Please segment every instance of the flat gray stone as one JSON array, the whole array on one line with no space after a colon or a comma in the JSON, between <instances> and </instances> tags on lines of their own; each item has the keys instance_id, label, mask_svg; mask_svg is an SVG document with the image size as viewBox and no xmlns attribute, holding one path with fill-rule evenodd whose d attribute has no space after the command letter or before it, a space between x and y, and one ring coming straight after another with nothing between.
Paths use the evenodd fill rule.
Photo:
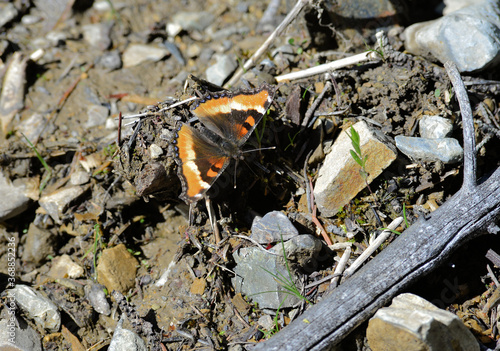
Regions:
<instances>
[{"instance_id":1,"label":"flat gray stone","mask_svg":"<svg viewBox=\"0 0 500 351\"><path fill-rule=\"evenodd\" d=\"M397 148L408 157L414 160L429 162L434 162L439 160L446 164L451 164L461 162L463 158L463 149L457 140L452 138L448 138L434 139L413 137L401 136L396 136L395 139Z\"/></svg>"},{"instance_id":2,"label":"flat gray stone","mask_svg":"<svg viewBox=\"0 0 500 351\"><path fill-rule=\"evenodd\" d=\"M282 240L286 241L295 236L299 235L299 233L285 214L279 211L274 211L267 213L263 218L256 218L252 224L251 233L250 237L261 244L266 244L278 242Z\"/></svg>"},{"instance_id":3,"label":"flat gray stone","mask_svg":"<svg viewBox=\"0 0 500 351\"><path fill-rule=\"evenodd\" d=\"M233 56L227 55L221 55L217 57L217 62L213 65L207 68L206 73L206 77L208 81L212 83L217 85L222 86L224 83L235 70L238 66L236 61Z\"/></svg>"},{"instance_id":4,"label":"flat gray stone","mask_svg":"<svg viewBox=\"0 0 500 351\"><path fill-rule=\"evenodd\" d=\"M22 186L16 186L11 183L1 172L0 175L0 193L4 199L9 199L9 201L0 201L0 222L16 216L20 214L26 210L29 206L30 198L25 195L25 187L21 185Z\"/></svg>"},{"instance_id":5,"label":"flat gray stone","mask_svg":"<svg viewBox=\"0 0 500 351\"><path fill-rule=\"evenodd\" d=\"M118 323L114 333L110 344L108 348L109 351L125 351L123 350L132 351L147 351L146 345L142 339L135 333L127 329L122 328L123 320L123 315Z\"/></svg>"},{"instance_id":6,"label":"flat gray stone","mask_svg":"<svg viewBox=\"0 0 500 351\"><path fill-rule=\"evenodd\" d=\"M17 305L26 313L27 317L34 320L36 324L51 332L55 332L59 331L61 324L61 316L55 304L50 300L28 286L18 284L12 289L10 289L10 293L14 295Z\"/></svg>"},{"instance_id":7,"label":"flat gray stone","mask_svg":"<svg viewBox=\"0 0 500 351\"><path fill-rule=\"evenodd\" d=\"M130 67L138 65L146 61L153 61L155 62L160 60L169 54L169 52L166 48L162 48L155 46L140 44L130 44L125 50L122 56L123 62L123 67Z\"/></svg>"},{"instance_id":8,"label":"flat gray stone","mask_svg":"<svg viewBox=\"0 0 500 351\"><path fill-rule=\"evenodd\" d=\"M442 63L449 61L454 62L460 72L470 72L488 69L497 66L500 61L500 43L498 39L500 35L500 5L497 0L480 1L475 4L450 13L436 20L413 24L404 31L406 49L411 53L437 59Z\"/></svg>"},{"instance_id":9,"label":"flat gray stone","mask_svg":"<svg viewBox=\"0 0 500 351\"><path fill-rule=\"evenodd\" d=\"M41 351L42 349L40 341L41 336L22 319L17 319L15 315L11 315L8 319L4 319L0 320L0 350L5 351Z\"/></svg>"}]
</instances>

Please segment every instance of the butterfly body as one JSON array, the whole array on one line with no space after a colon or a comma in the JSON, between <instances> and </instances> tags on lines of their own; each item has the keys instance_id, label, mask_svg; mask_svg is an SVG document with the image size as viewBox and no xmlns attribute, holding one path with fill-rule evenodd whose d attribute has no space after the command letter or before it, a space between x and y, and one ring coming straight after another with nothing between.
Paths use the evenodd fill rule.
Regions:
<instances>
[{"instance_id":1,"label":"butterfly body","mask_svg":"<svg viewBox=\"0 0 500 351\"><path fill-rule=\"evenodd\" d=\"M262 118L271 104L274 94L274 89L266 84L257 89L234 92L210 93L197 101L191 109L193 115L197 117L204 128L197 129L183 123L177 134L176 143L178 166L178 172L182 185L181 199L189 203L194 203L201 199L207 191L229 164L232 158L237 159L241 157L241 148Z\"/></svg>"}]
</instances>

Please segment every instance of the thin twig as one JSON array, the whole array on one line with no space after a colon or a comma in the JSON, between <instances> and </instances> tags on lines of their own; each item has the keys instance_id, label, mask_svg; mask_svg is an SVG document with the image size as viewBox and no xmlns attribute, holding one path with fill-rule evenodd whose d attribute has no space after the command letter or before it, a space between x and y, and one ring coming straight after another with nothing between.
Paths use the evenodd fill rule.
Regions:
<instances>
[{"instance_id":1,"label":"thin twig","mask_svg":"<svg viewBox=\"0 0 500 351\"><path fill-rule=\"evenodd\" d=\"M268 49L274 40L281 35L288 25L297 17L300 12L311 0L298 0L294 7L291 11L261 46L252 56L251 58L246 61L242 68L238 69L230 80L223 86L227 88L235 85L246 71L253 67L260 58Z\"/></svg>"},{"instance_id":2,"label":"thin twig","mask_svg":"<svg viewBox=\"0 0 500 351\"><path fill-rule=\"evenodd\" d=\"M303 121L301 125L301 127L305 128L308 124L310 119L322 101L326 93L328 93L332 87L332 83L329 81L327 81L325 86L321 93L320 93L306 113Z\"/></svg>"},{"instance_id":3,"label":"thin twig","mask_svg":"<svg viewBox=\"0 0 500 351\"><path fill-rule=\"evenodd\" d=\"M378 59L379 57L377 53L373 51L368 51L363 53L355 55L342 59L334 61L328 63L313 67L300 71L274 77L278 83L288 80L288 81L305 78L349 66L358 64L363 62L374 61Z\"/></svg>"},{"instance_id":4,"label":"thin twig","mask_svg":"<svg viewBox=\"0 0 500 351\"><path fill-rule=\"evenodd\" d=\"M466 89L456 66L453 62L449 61L444 64L455 91L459 104L462 118L464 145L464 177L462 190L468 192L473 192L477 186L476 157L476 153L474 129L474 124L472 112Z\"/></svg>"},{"instance_id":5,"label":"thin twig","mask_svg":"<svg viewBox=\"0 0 500 351\"><path fill-rule=\"evenodd\" d=\"M334 277L333 277L329 286L329 290L335 288L338 284L340 279L340 275L344 272L345 272L345 268L350 257L352 251L351 247L347 247L342 256L334 272Z\"/></svg>"},{"instance_id":6,"label":"thin twig","mask_svg":"<svg viewBox=\"0 0 500 351\"><path fill-rule=\"evenodd\" d=\"M344 277L347 277L353 274L380 246L392 233L392 230L394 230L403 222L404 218L402 217L398 217L389 224L388 229L384 230L372 243L353 263L349 268L344 271Z\"/></svg>"}]
</instances>

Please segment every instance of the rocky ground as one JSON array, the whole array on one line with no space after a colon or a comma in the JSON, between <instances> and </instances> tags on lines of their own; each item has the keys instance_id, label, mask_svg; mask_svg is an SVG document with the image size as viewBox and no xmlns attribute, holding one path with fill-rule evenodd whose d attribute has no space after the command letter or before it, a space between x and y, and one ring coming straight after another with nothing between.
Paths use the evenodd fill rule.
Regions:
<instances>
[{"instance_id":1,"label":"rocky ground","mask_svg":"<svg viewBox=\"0 0 500 351\"><path fill-rule=\"evenodd\" d=\"M236 168L231 164L208 193L217 223L215 233L204 200L193 207L192 224L188 223L189 206L180 199L181 189L173 141L179 124L190 119L190 101L167 110L169 105L216 89L196 76L220 86L255 52L293 7L292 2L279 2L273 13L266 2L128 1L41 1L0 3L0 73L3 77L0 99L1 141L0 267L2 288L2 324L10 319L13 276L16 282L17 315L26 345L19 349L67 350L108 349L112 336L132 329L150 349L248 349L257 342L270 338L340 282L333 275L343 258L348 267L395 218L405 217L398 231L436 209L459 189L462 181L461 120L448 75L440 63L406 53L401 34L406 25L440 16L429 1L428 10L406 9L404 15L385 16L383 9L371 21L357 20L355 29L345 22L349 16L332 16L327 2L323 8L309 7L275 40L253 70L247 70L231 90L251 89L266 82L276 90L272 105L244 148L261 150L249 154ZM498 338L496 319L483 308L495 304L494 284L486 266L498 275L498 268L484 257L489 248L499 252L498 238L486 237L467 244L443 267L408 290L459 316L482 344L493 348ZM465 76L474 113L478 148L478 177L487 175L498 167L498 86L496 70ZM277 84L275 77L374 49L374 59L324 74ZM374 135L375 146L363 147L369 188L352 156L327 158L343 135L348 149L355 148L345 134L353 125L360 133L362 146ZM342 196L337 200L334 192L318 192L317 181L323 167L338 167L341 175L334 183ZM344 349L368 349L365 324L343 342ZM418 144L423 136L438 138L445 146ZM376 39L374 28L385 29L387 42ZM282 293L283 286L298 287L293 296ZM393 232L379 251L398 236ZM256 282L245 286L238 276ZM41 300L36 313L30 301ZM412 155L418 149L427 154Z\"/></svg>"}]
</instances>

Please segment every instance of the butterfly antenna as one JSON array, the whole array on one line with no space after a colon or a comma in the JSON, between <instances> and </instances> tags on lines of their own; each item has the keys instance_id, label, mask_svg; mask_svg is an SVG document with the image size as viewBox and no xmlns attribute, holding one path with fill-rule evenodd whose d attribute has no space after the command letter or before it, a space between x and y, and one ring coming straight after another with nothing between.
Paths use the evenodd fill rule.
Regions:
<instances>
[{"instance_id":1,"label":"butterfly antenna","mask_svg":"<svg viewBox=\"0 0 500 351\"><path fill-rule=\"evenodd\" d=\"M238 161L240 160L236 159L235 163L234 176L233 185L234 183L234 187L236 190L237 185L236 180L237 182L237 171Z\"/></svg>"},{"instance_id":2,"label":"butterfly antenna","mask_svg":"<svg viewBox=\"0 0 500 351\"><path fill-rule=\"evenodd\" d=\"M254 152L264 150L271 150L276 149L276 146L271 146L273 147L259 148L249 150L241 151L242 155L244 153Z\"/></svg>"}]
</instances>

